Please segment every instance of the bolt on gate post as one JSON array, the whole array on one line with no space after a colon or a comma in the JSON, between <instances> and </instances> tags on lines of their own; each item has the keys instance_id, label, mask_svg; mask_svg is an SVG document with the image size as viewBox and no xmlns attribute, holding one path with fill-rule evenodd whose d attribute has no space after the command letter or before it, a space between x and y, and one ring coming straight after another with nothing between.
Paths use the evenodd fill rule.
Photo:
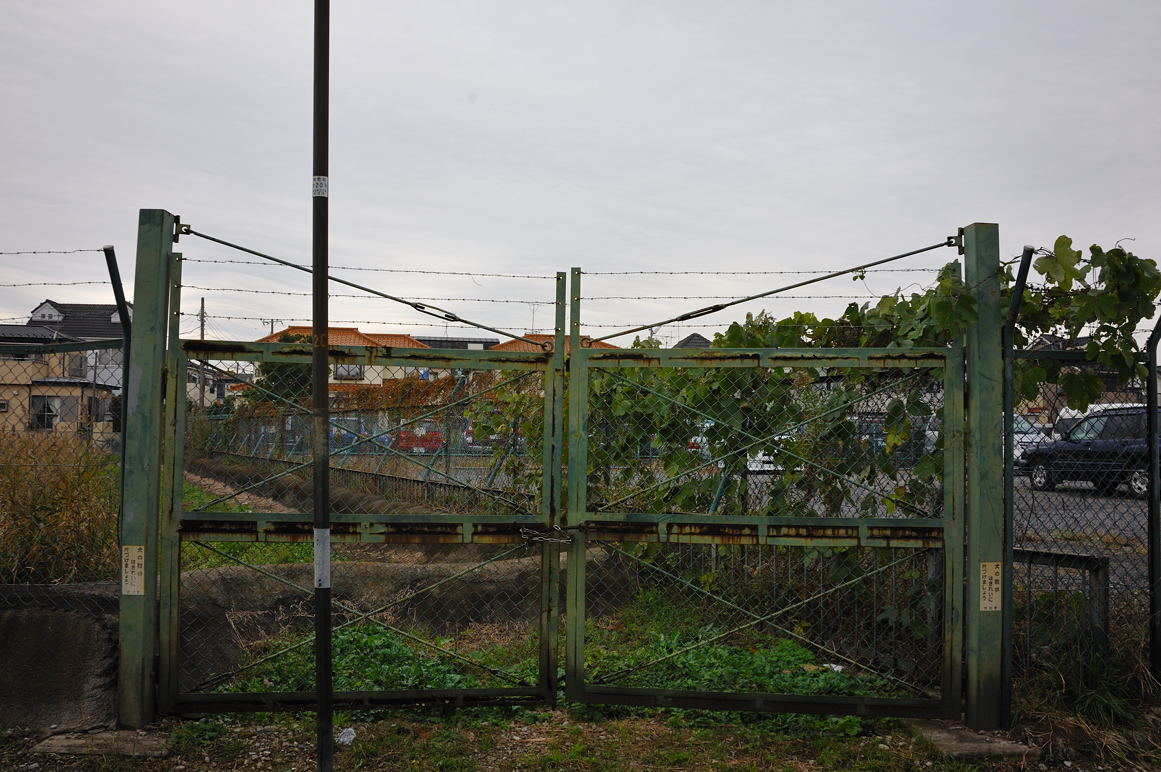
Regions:
<instances>
[{"instance_id":1,"label":"bolt on gate post","mask_svg":"<svg viewBox=\"0 0 1161 772\"><path fill-rule=\"evenodd\" d=\"M157 623L157 556L158 512L161 501L164 366L170 292L170 278L175 259L172 249L177 218L162 210L140 210L131 348L134 353L129 365L122 412L124 455L120 539L122 561L119 628L118 716L120 724L136 729L152 720L156 709L154 683Z\"/></svg>"},{"instance_id":2,"label":"bolt on gate post","mask_svg":"<svg viewBox=\"0 0 1161 772\"><path fill-rule=\"evenodd\" d=\"M965 634L966 682L966 724L975 729L999 729L1004 714L1002 681L1003 623L1003 585L1007 581L1004 554L1003 366L1000 333L1003 324L1000 305L998 225L989 223L975 223L964 228L965 281L977 304L978 320L968 331L966 343L967 373L967 469Z\"/></svg>"}]
</instances>

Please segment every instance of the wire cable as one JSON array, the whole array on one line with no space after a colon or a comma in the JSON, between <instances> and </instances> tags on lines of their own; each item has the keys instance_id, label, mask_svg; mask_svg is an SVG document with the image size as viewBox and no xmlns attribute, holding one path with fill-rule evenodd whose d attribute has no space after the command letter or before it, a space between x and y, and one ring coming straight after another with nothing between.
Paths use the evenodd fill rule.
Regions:
<instances>
[{"instance_id":1,"label":"wire cable","mask_svg":"<svg viewBox=\"0 0 1161 772\"><path fill-rule=\"evenodd\" d=\"M694 310L668 320L629 329L594 339L593 342L602 341L632 333L656 328L676 321L685 321L714 313L733 306L830 279L846 274L862 272L869 268L911 256L942 248L958 246L958 239L950 235L942 242L842 270L829 273L810 279L732 301Z\"/></svg>"},{"instance_id":2,"label":"wire cable","mask_svg":"<svg viewBox=\"0 0 1161 772\"><path fill-rule=\"evenodd\" d=\"M428 306L421 303L404 299L333 276L327 276L329 281L347 286L408 306L425 315L447 321L463 323L498 334L512 337L546 350L551 347L551 343L547 342L542 343L470 320L461 317L454 313L435 306ZM216 243L311 274L314 270L198 232L187 226L182 226L182 232Z\"/></svg>"}]
</instances>

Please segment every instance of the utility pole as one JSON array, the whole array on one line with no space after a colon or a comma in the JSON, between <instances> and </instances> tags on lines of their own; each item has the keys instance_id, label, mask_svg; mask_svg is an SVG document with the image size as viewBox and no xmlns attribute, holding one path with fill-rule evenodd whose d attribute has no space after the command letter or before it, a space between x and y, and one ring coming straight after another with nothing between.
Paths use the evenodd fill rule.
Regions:
<instances>
[{"instance_id":1,"label":"utility pole","mask_svg":"<svg viewBox=\"0 0 1161 772\"><path fill-rule=\"evenodd\" d=\"M314 0L313 146L312 173L312 372L314 557L316 734L318 769L327 772L333 769L333 717L331 579L330 552L331 546L329 430L330 415L328 390L329 362L329 62L330 10L329 0Z\"/></svg>"},{"instance_id":2,"label":"utility pole","mask_svg":"<svg viewBox=\"0 0 1161 772\"><path fill-rule=\"evenodd\" d=\"M205 362L199 362L198 373L199 392L198 407L199 412L205 408ZM199 340L205 341L205 301L204 296L200 299L199 324Z\"/></svg>"}]
</instances>

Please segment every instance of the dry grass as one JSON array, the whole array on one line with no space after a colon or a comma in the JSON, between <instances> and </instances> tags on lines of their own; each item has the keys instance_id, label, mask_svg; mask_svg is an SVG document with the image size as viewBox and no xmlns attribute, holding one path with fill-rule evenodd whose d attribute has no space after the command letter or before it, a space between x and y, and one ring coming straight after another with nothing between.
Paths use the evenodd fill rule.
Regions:
<instances>
[{"instance_id":1,"label":"dry grass","mask_svg":"<svg viewBox=\"0 0 1161 772\"><path fill-rule=\"evenodd\" d=\"M117 542L119 491L117 457L93 448L85 438L71 434L48 432L0 432L0 543L0 583L33 583L42 584L113 580L119 568Z\"/></svg>"}]
</instances>

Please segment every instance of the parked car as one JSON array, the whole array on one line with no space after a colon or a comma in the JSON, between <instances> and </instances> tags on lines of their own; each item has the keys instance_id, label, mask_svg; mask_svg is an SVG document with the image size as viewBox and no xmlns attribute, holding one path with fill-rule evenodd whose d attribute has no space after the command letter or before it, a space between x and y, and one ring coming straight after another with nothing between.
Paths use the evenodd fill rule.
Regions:
<instances>
[{"instance_id":1,"label":"parked car","mask_svg":"<svg viewBox=\"0 0 1161 772\"><path fill-rule=\"evenodd\" d=\"M1017 414L1013 418L1013 463L1017 469L1027 468L1026 459L1029 452L1050 440L1051 428L1039 425L1026 416Z\"/></svg>"},{"instance_id":2,"label":"parked car","mask_svg":"<svg viewBox=\"0 0 1161 772\"><path fill-rule=\"evenodd\" d=\"M1063 439L1064 435L1085 417L1096 413L1114 409L1137 409L1144 410L1145 406L1140 403L1099 403L1090 405L1084 412L1065 407L1061 410L1051 431L1052 439L1057 440Z\"/></svg>"},{"instance_id":3,"label":"parked car","mask_svg":"<svg viewBox=\"0 0 1161 772\"><path fill-rule=\"evenodd\" d=\"M398 430L394 443L394 447L397 451L417 454L427 454L436 452L442 445L444 441L442 430L437 422L430 420L423 420L407 424Z\"/></svg>"},{"instance_id":4,"label":"parked car","mask_svg":"<svg viewBox=\"0 0 1161 772\"><path fill-rule=\"evenodd\" d=\"M1130 494L1140 499L1148 495L1149 479L1147 464L1148 446L1146 439L1146 410L1141 406L1100 409L1081 419L1057 441L1044 442L1028 449L1023 459L1033 490L1052 491L1059 483L1071 481L1088 481L1102 494L1112 494L1122 484L1127 485Z\"/></svg>"},{"instance_id":5,"label":"parked car","mask_svg":"<svg viewBox=\"0 0 1161 772\"><path fill-rule=\"evenodd\" d=\"M389 435L381 433L373 421L365 421L357 416L335 416L330 419L330 452L362 454L375 453L392 446L392 439Z\"/></svg>"}]
</instances>

